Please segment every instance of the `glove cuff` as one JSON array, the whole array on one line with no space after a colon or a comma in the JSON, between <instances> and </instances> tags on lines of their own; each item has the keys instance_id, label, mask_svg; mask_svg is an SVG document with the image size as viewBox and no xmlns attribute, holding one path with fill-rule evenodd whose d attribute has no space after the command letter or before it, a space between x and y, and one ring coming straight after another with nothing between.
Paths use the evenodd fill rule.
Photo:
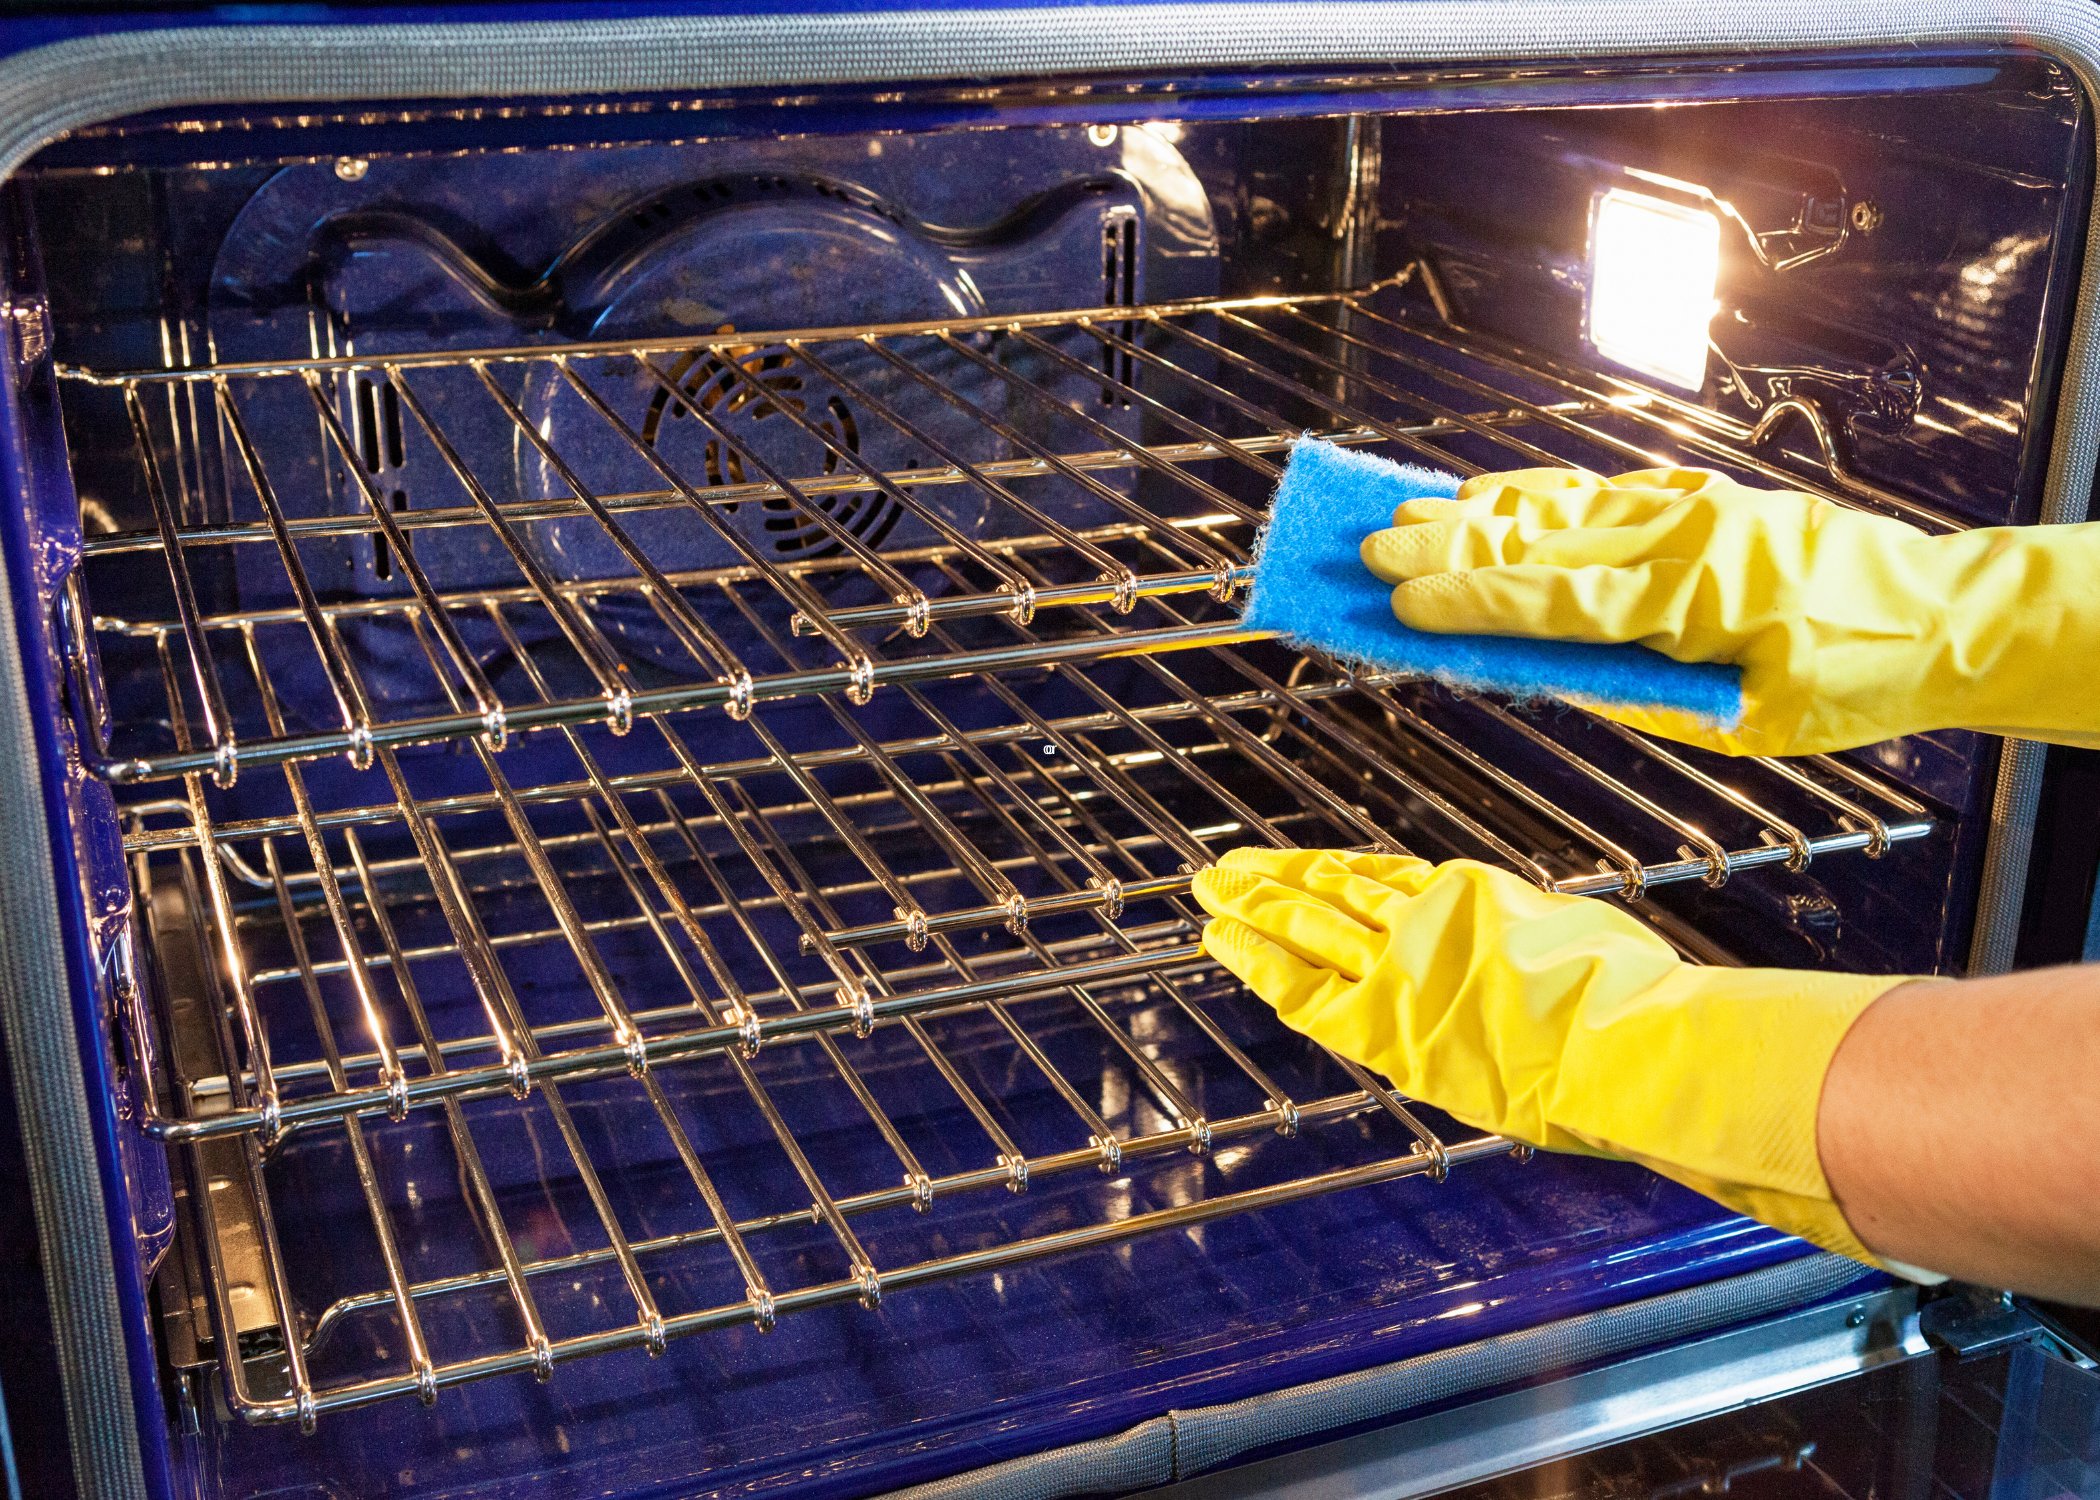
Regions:
<instances>
[{"instance_id":1,"label":"glove cuff","mask_svg":"<svg viewBox=\"0 0 2100 1500\"><path fill-rule=\"evenodd\" d=\"M1870 976L1686 965L1629 1000L1586 1007L1570 1030L1551 1113L1552 1124L1585 1141L1638 1161L1745 1213L1845 1254L1878 1264L1842 1219L1822 1168L1817 1145L1817 1117L1824 1078L1837 1048L1857 1017L1884 992L1912 980L1910 976Z\"/></svg>"},{"instance_id":2,"label":"glove cuff","mask_svg":"<svg viewBox=\"0 0 2100 1500\"><path fill-rule=\"evenodd\" d=\"M1984 528L1925 540L1947 614L1933 696L1953 724L1992 733L2088 747L2100 741L2100 700L2076 687L2068 674L2100 652L2100 522L2065 525Z\"/></svg>"}]
</instances>

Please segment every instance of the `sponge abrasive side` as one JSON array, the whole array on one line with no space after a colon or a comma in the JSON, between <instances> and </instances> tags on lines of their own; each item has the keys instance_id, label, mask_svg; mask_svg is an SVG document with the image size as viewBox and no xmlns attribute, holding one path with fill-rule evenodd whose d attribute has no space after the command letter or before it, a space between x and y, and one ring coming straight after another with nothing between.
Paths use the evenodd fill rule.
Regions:
<instances>
[{"instance_id":1,"label":"sponge abrasive side","mask_svg":"<svg viewBox=\"0 0 2100 1500\"><path fill-rule=\"evenodd\" d=\"M1256 567L1242 619L1246 627L1276 632L1293 644L1319 649L1346 663L1425 675L1459 688L1501 693L1520 700L1555 697L1614 707L1675 709L1724 728L1739 723L1742 711L1740 671L1735 666L1678 662L1645 647L1478 635L1442 635L1414 630L1393 617L1388 586L1362 566L1358 549L1365 535L1390 525L1395 508L1409 499L1453 496L1461 482L1452 474L1391 461L1307 437L1294 442L1267 524L1257 543Z\"/></svg>"}]
</instances>

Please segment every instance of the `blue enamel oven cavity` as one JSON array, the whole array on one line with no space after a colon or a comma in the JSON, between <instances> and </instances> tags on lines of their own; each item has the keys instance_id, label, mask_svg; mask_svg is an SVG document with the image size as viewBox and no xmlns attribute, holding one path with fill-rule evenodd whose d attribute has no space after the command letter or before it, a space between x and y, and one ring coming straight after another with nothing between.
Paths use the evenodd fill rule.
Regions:
<instances>
[{"instance_id":1,"label":"blue enamel oven cavity","mask_svg":"<svg viewBox=\"0 0 2100 1500\"><path fill-rule=\"evenodd\" d=\"M667 98L622 108L182 109L51 146L8 193L10 298L47 307L58 359L94 371L162 366L171 322L213 362L491 348L692 335L667 395L636 374L626 402L681 471L746 484L745 462L901 469L916 459L878 410L916 398L873 357L826 374L791 347L699 348L738 330L831 328L1368 287L1371 313L1438 316L1579 366L1580 202L1613 173L1668 170L1816 242L1818 204L1871 205L1846 254L1794 270L1734 266L1711 407L1747 418L1796 391L1824 398L1853 471L1955 521L2025 521L2038 505L2088 174L2088 117L2059 66L2035 56L1923 55L1408 75L1266 73L896 89L710 98L703 128ZM113 803L73 726L117 725L125 755L172 749L158 646L107 644L93 674L65 671L67 590L84 537L151 527L152 507L114 390L57 384L42 350L1 395L7 543L70 943L67 956L109 1210L146 1478L153 1493L733 1493L797 1485L816 1495L866 1495L1121 1431L1167 1410L1216 1404L1624 1304L1795 1258L1807 1249L1628 1165L1504 1158L1339 1193L849 1303L562 1364L544 1385L518 1373L325 1416L314 1431L244 1424L164 1343L174 1214L166 1162L198 1192L195 1162L141 1132L140 1076L160 1070L167 965L142 954ZM1861 753L1931 811L1931 838L1883 855L1655 889L1665 928L1706 956L1896 972L1959 968L1979 876L1995 743L1953 733ZM1316 1140L1252 1134L1166 1173L1074 1171L923 1217L902 1202L862 1230L877 1265L1028 1240L1373 1161L1399 1127L1377 1117ZM459 467L507 486L497 504L549 491L547 452L515 432L456 418L479 393L430 382L429 426L352 370L328 378L354 450L331 458L298 385L246 408L275 473L301 472L302 519L354 516L367 488L410 513L457 472L418 431L460 433ZM319 1372L398 1364L404 1328L363 1291L387 1279L378 1248L339 1230L365 1210L345 1133L295 1132L266 1166L287 1254L314 1272L292 1326ZM549 1334L586 1330L620 1276L590 1235L591 1191L549 1165L548 1118L502 1095L471 1100L486 1173L526 1260L577 1263L540 1281ZM441 1112L366 1120L379 1194L424 1275L489 1279ZM994 541L1022 530L956 485L909 513L876 488L829 491L830 529L770 501L740 502L729 523L786 563L835 554L841 530L872 550L923 551L951 529ZM642 1147L631 1079L565 1084L575 1125L637 1237L699 1233L678 1164ZM735 1219L780 1212L783 1166L720 1060L666 1076ZM809 1048L765 1048L751 1064L827 1176L875 1182L889 1160L853 1098L821 1084ZM973 1170L968 1112L932 1103L924 1056L879 1028L862 1062L934 1177ZM988 1012L940 1023L1024 1150L1070 1107L1041 1074L1011 1070ZM1030 997L1036 1043L1110 1125L1142 1116L1137 1062ZM1184 1009L1156 1000L1131 1013L1144 1053L1221 1120L1264 1107L1248 1080L1193 1061L1212 1043ZM648 484L616 447L596 451L573 387L539 373L504 389L528 425L609 492ZM1353 1087L1212 977L1188 992L1294 1098ZM659 983L612 859L562 868L616 978ZM406 561L369 528L309 554L327 601L405 599ZM1497 764L1576 816L1610 817L1610 797L1540 742L1497 742ZM474 589L516 576L483 534L418 531L414 560L437 589ZM137 551L93 564L96 612L152 614L168 590L166 562ZM921 367L1023 434L1041 417L960 347ZM662 614L628 606L603 621L646 682L686 670ZM601 531L558 519L530 533L541 564L583 580L614 568ZM517 1336L474 1299L428 1299L431 1334L496 1358ZM293 609L279 578L202 566L206 610ZM1545 713L1552 734L1662 796L1672 768ZM718 538L641 518L633 537L673 570L730 562ZM290 817L283 779L253 772L210 798L222 824ZM438 800L485 785L458 746L404 752L419 795ZM517 655L541 643L490 624L465 643L510 699L534 691ZM542 733L501 753L515 786L577 779L579 754ZM765 1256L833 1277L838 1250L812 1216L769 1229ZM367 806L377 777L330 759L304 772L321 806ZM981 423L924 419L948 463L1006 462ZM780 825L822 888L845 863L806 808ZM765 721L797 750L848 748L826 713L791 706ZM708 1307L740 1293L699 1270L656 1274L664 1305ZM582 1024L589 987L554 964L534 1014ZM276 682L294 722L324 723L330 686L318 671ZM1410 709L1459 739L1483 733L1478 711L1431 695ZM1353 210L1336 186L1373 127L1382 166ZM928 688L964 731L999 721L984 693ZM1068 524L1094 526L1149 493L1127 474ZM1160 442L1141 405L1089 412L1123 442ZM1048 718L1096 710L1047 676L1027 700ZM1119 701L1152 706L1159 685L1132 667L1100 675ZM441 1032L478 1003L459 983L423 995ZM277 897L263 878L238 889L237 918L266 929ZM752 917L760 945L794 955L797 930L777 909ZM1030 374L1083 405L1093 388L1047 355ZM862 722L885 741L917 724L878 694ZM1555 456L1607 468L1624 453L1565 433ZM709 760L757 754L744 727L710 726ZM425 684L373 673L374 695L418 709ZM593 730L592 753L644 775L639 749ZM1244 685L1208 660L1181 668L1204 693ZM1442 438L1462 462L1505 458L1484 435ZM541 831L587 848L592 824L550 812ZM1260 476L1238 469L1218 481L1230 498L1259 505ZM461 848L502 834L488 811L454 825ZM839 898L847 921L885 918L881 892ZM1098 369L1100 342L1069 333L1053 350ZM1768 452L1781 465L1816 458L1799 430ZM253 963L293 971L299 956L262 938ZM1281 681L1297 664L1265 644L1248 657ZM1558 390L1503 374L1516 399L1551 404ZM12 42L102 23L34 20ZM411 856L374 835L375 864ZM313 1047L295 1014L279 1042Z\"/></svg>"}]
</instances>

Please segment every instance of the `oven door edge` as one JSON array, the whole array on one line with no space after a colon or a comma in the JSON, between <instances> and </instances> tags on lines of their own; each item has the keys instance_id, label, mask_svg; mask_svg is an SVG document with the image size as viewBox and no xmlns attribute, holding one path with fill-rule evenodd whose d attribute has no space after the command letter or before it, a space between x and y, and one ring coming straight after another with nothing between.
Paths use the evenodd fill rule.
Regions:
<instances>
[{"instance_id":1,"label":"oven door edge","mask_svg":"<svg viewBox=\"0 0 2100 1500\"><path fill-rule=\"evenodd\" d=\"M1916 1291L1836 1255L1818 1254L1757 1272L1378 1367L1215 1407L1169 1413L1122 1434L1007 1462L893 1493L887 1500L987 1500L1024 1493L1032 1500L1143 1490L1149 1500L1308 1500L1340 1494L1394 1500L1441 1491L1833 1381L1928 1351L1918 1326ZM1577 1374L1245 1465L1220 1469L1241 1453L1352 1426L1551 1370L1613 1361Z\"/></svg>"},{"instance_id":2,"label":"oven door edge","mask_svg":"<svg viewBox=\"0 0 2100 1500\"><path fill-rule=\"evenodd\" d=\"M78 1493L98 1499L146 1495L148 1465L166 1471L147 1425L161 1419L157 1401L136 1399L151 1389L152 1357L142 1281L132 1259L132 1200L118 1153L117 1103L107 1073L98 981L68 814L68 758L58 721L49 628L34 570L36 509L53 495L49 446L31 436L31 409L51 388L47 353L22 336L22 250L13 233L24 217L26 195L0 186L0 550L0 850L0 1052L13 1086L31 1213L13 1215L9 1235L36 1238ZM35 1392L38 1416L59 1403L50 1393Z\"/></svg>"}]
</instances>

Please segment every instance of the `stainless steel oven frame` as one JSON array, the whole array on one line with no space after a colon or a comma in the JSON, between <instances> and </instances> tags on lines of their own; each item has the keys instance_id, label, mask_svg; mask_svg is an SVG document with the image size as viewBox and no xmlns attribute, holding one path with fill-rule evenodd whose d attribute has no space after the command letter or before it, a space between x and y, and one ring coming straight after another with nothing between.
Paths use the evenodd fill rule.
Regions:
<instances>
[{"instance_id":1,"label":"stainless steel oven frame","mask_svg":"<svg viewBox=\"0 0 2100 1500\"><path fill-rule=\"evenodd\" d=\"M2100 96L2100 20L2083 5L1893 5L1857 12L1806 4L1769 6L1747 16L1652 10L1640 5L1424 4L1186 5L773 17L705 17L388 28L215 28L100 34L0 61L0 180L62 134L152 110L187 105L588 95L1200 67L1647 58L1834 51L1896 44L2016 46L2046 50ZM59 1327L68 1409L86 1487L108 1494L136 1493L138 1460L125 1340L109 1283L112 1243L93 1143L98 1133L68 1018L66 967L51 866L37 857L46 834L18 642L0 631L0 680L9 694L0 740L0 842L25 851L0 888L0 1018L20 1070L37 1212ZM1971 959L1972 973L1998 973L2011 962L2042 762L2040 746L2009 741L2001 761ZM2090 318L2100 267L2086 258L2064 363L2042 521L2084 520L2100 441L2100 347ZM1835 812L1830 828L1803 834L1817 852L1868 850L1925 830L1880 786L1886 815L1840 824L1860 811L1828 779L1814 784ZM1703 850L1594 878L1599 890L1790 858L1789 849ZM268 746L221 741L159 769L206 775L281 760ZM1612 405L1610 391L1570 389L1567 407L1511 414L1546 426L1642 415ZM1309 317L1320 298L1257 306L1153 309L1151 316ZM1161 599L1229 582L1212 569L1161 567L1151 591ZM703 1032L676 1032L664 1053L736 1047L741 1023L726 1021ZM18 351L42 338L39 309L24 303L4 309ZM958 932L1010 919L1006 903L942 915ZM203 1124L171 1114L154 1123L171 1138L263 1123ZM368 1105L339 1086L309 1107L337 1119ZM811 932L811 946L851 949L894 933ZM548 724L603 716L603 705L549 704ZM167 849L216 846L208 829L165 835ZM687 689L671 709L740 691L734 686ZM1453 1148L1426 1135L1417 1154L1440 1170ZM1711 440L1744 458L1753 433L1715 432ZM777 683L782 690L830 686L857 692L869 667L839 683ZM142 388L171 379L153 374L127 385L143 428ZM1073 903L1117 901L1114 891L1074 887ZM347 727L340 750L357 753L370 725ZM1378 329L1369 310L1350 307L1380 339L1419 335ZM1502 430L1491 410L1450 419ZM578 1075L609 1065L595 1054L574 1061ZM559 590L541 590L536 602L560 613ZM297 380L325 373L317 367L273 372ZM843 337L929 331L851 329ZM957 1001L931 990L922 1010ZM852 1005L840 1025L869 1019Z\"/></svg>"}]
</instances>

